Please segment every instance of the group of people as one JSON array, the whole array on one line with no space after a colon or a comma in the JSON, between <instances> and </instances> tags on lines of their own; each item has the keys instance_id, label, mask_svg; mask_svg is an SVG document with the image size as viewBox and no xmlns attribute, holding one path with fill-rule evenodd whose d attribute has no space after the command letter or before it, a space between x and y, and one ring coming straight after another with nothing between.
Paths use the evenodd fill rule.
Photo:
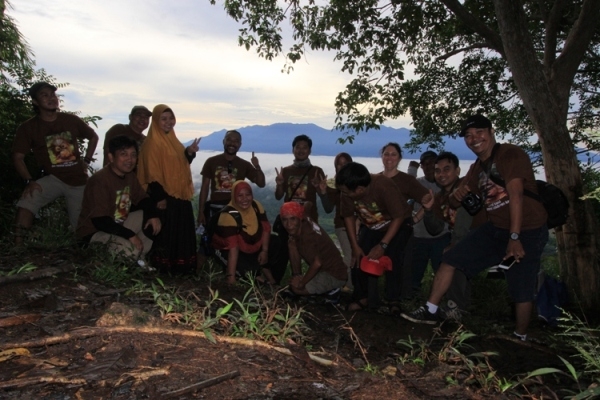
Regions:
<instances>
[{"instance_id":1,"label":"group of people","mask_svg":"<svg viewBox=\"0 0 600 400\"><path fill-rule=\"evenodd\" d=\"M467 118L459 134L477 157L465 177L460 178L459 160L453 153L426 151L405 173L398 169L403 149L396 143L387 143L380 152L384 170L371 174L364 165L354 162L350 154L342 152L335 157L335 185L329 185L324 170L311 164L312 139L305 135L296 136L292 144L293 164L276 170L275 198L284 200L272 226L262 205L255 199L249 181L264 189L266 177L254 152L249 162L236 155L243 142L239 131L227 131L223 140L224 153L208 158L203 165L198 214L195 221L191 201L194 191L190 166L199 150L199 138L185 148L174 133L176 118L172 108L160 103L150 112L145 106L132 107L128 125L116 124L106 133L103 168L88 179L87 171L99 139L93 130L76 116L59 112L55 86L41 81L29 89L36 115L18 128L13 149L15 168L27 185L17 205L15 240L20 245L38 210L61 195L66 199L70 222L83 242L102 242L144 265L149 264L163 272L182 273L195 271L197 263L196 223L209 229L210 244L222 258L227 282L231 284L248 272L266 284L280 284L289 260L291 267L290 292L295 295L335 294L345 287L353 291L353 301L347 306L350 311L379 307L385 301L391 311L412 322L433 324L445 318L457 318L470 307L470 280L479 272L512 256L516 262L505 274L516 311L516 335L525 340L532 310L541 253L548 238L545 208L536 200L523 194L524 189L537 193L532 165L526 153L516 145L496 143L491 121L479 114ZM429 262L436 273L427 303L414 311L401 313L399 301L415 296ZM319 223L317 196L327 214L335 210L334 224L339 248ZM31 175L23 160L31 150L42 170L40 176ZM379 275L385 275L384 298L380 300ZM85 155L80 154L78 140L88 139ZM274 257L285 262L278 267L272 261ZM419 166L425 176L416 178ZM151 260L145 260L151 248ZM308 267L302 270L302 259ZM150 125L147 135L142 132Z\"/></svg>"}]
</instances>

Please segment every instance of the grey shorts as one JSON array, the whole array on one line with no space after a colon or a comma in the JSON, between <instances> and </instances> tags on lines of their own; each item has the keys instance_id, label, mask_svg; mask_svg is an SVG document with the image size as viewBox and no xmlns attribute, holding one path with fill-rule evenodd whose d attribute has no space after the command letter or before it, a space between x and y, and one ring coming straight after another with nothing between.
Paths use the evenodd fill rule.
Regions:
<instances>
[{"instance_id":1,"label":"grey shorts","mask_svg":"<svg viewBox=\"0 0 600 400\"><path fill-rule=\"evenodd\" d=\"M342 288L346 284L346 280L340 280L334 277L326 272L319 272L305 285L305 289L311 294L323 294L337 288Z\"/></svg>"},{"instance_id":2,"label":"grey shorts","mask_svg":"<svg viewBox=\"0 0 600 400\"><path fill-rule=\"evenodd\" d=\"M76 228L82 205L82 202L85 185L79 186L70 186L59 179L52 175L47 175L35 181L42 187L42 191L34 191L32 196L22 197L17 203L17 207L23 208L28 210L35 214L43 207L60 197L65 197L70 222L74 229Z\"/></svg>"}]
</instances>

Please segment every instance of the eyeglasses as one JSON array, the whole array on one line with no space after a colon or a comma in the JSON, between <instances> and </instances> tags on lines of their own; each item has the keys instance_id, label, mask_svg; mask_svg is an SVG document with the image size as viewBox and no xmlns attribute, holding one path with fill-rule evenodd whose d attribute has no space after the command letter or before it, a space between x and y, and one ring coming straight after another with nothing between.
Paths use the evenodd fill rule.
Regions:
<instances>
[{"instance_id":1,"label":"eyeglasses","mask_svg":"<svg viewBox=\"0 0 600 400\"><path fill-rule=\"evenodd\" d=\"M231 161L229 161L227 166L227 170L229 174L231 174L233 170L233 166Z\"/></svg>"}]
</instances>

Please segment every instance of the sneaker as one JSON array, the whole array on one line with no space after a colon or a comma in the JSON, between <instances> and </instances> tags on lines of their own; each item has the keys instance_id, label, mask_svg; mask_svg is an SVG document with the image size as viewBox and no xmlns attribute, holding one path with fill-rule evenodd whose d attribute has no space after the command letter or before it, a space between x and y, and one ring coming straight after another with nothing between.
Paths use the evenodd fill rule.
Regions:
<instances>
[{"instance_id":1,"label":"sneaker","mask_svg":"<svg viewBox=\"0 0 600 400\"><path fill-rule=\"evenodd\" d=\"M460 322L462 318L462 313L455 302L449 300L446 305L439 306L439 315L441 319L446 320L453 320L457 322Z\"/></svg>"},{"instance_id":2,"label":"sneaker","mask_svg":"<svg viewBox=\"0 0 600 400\"><path fill-rule=\"evenodd\" d=\"M438 313L434 314L429 312L426 306L421 306L421 307L409 313L401 313L401 317L402 317L412 322L417 323L428 324L433 325L439 322L439 318Z\"/></svg>"},{"instance_id":3,"label":"sneaker","mask_svg":"<svg viewBox=\"0 0 600 400\"><path fill-rule=\"evenodd\" d=\"M339 287L328 292L324 295L325 299L325 303L330 304L336 305L339 304L341 295L341 290Z\"/></svg>"},{"instance_id":4,"label":"sneaker","mask_svg":"<svg viewBox=\"0 0 600 400\"><path fill-rule=\"evenodd\" d=\"M527 341L527 334L523 335L519 334L515 332L513 332L513 337L514 337L522 341Z\"/></svg>"}]
</instances>

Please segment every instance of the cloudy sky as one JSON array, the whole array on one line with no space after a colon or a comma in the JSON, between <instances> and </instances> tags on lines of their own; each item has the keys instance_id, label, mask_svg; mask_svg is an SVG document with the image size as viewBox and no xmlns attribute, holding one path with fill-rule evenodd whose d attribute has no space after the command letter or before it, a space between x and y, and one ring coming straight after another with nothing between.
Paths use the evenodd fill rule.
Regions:
<instances>
[{"instance_id":1,"label":"cloudy sky","mask_svg":"<svg viewBox=\"0 0 600 400\"><path fill-rule=\"evenodd\" d=\"M266 125L278 122L313 123L329 129L334 125L334 99L349 80L349 76L340 72L341 63L334 63L332 53L312 52L295 66L295 70L290 75L281 73L284 62L283 57L271 62L258 57L254 50L247 51L237 45L238 24L225 14L221 1L212 7L207 0L158 1L154 0L56 0L52 1L30 0L10 0L13 8L7 11L17 22L34 53L38 67L44 68L60 82L69 82L69 87L59 90L64 96L66 110L80 110L85 115L101 115L98 132L101 136L113 124L126 121L132 105L142 104L150 108L159 103L166 103L173 108L178 120L176 131L182 140L205 135L224 128L229 129L258 124ZM409 119L386 122L393 127L409 127Z\"/></svg>"}]
</instances>

